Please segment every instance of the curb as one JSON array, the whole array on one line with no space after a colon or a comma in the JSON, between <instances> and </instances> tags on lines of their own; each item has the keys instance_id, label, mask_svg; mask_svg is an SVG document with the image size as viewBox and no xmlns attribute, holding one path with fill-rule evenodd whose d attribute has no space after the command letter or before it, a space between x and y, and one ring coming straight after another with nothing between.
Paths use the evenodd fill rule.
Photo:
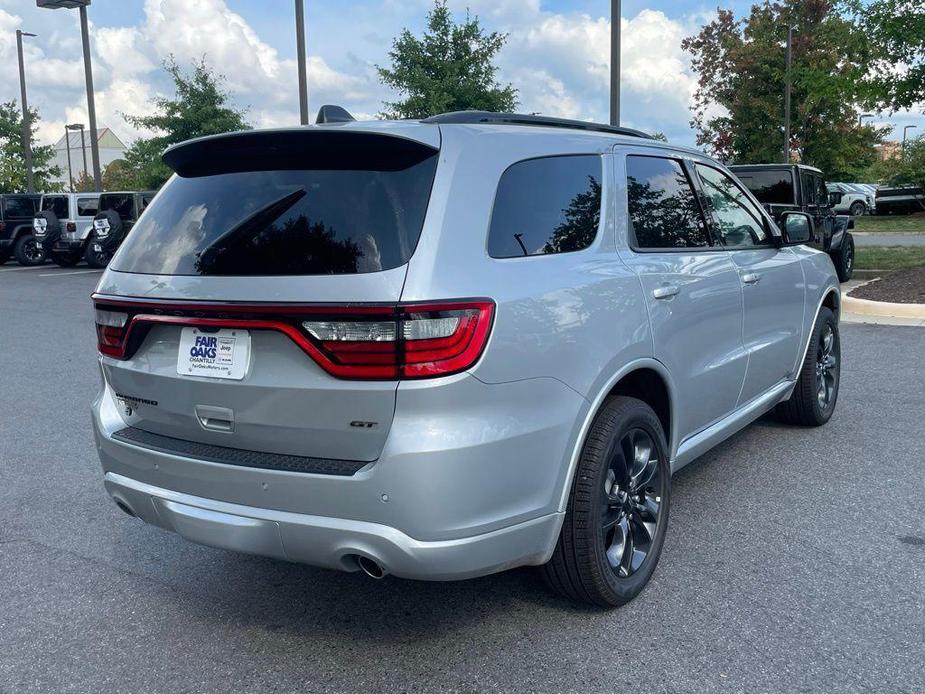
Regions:
<instances>
[{"instance_id":1,"label":"curb","mask_svg":"<svg viewBox=\"0 0 925 694\"><path fill-rule=\"evenodd\" d=\"M907 318L925 320L925 304L920 304L885 302L855 298L845 294L841 300L841 310L846 313L865 316Z\"/></svg>"}]
</instances>

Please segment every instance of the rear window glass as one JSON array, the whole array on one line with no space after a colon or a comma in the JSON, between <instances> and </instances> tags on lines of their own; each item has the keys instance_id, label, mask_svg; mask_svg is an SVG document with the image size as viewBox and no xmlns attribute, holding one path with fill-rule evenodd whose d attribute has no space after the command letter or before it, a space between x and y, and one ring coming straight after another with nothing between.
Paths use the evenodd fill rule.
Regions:
<instances>
[{"instance_id":1,"label":"rear window glass","mask_svg":"<svg viewBox=\"0 0 925 694\"><path fill-rule=\"evenodd\" d=\"M60 219L65 219L69 217L68 206L68 199L64 196L46 196L42 198L41 207L41 211L52 211Z\"/></svg>"},{"instance_id":2,"label":"rear window glass","mask_svg":"<svg viewBox=\"0 0 925 694\"><path fill-rule=\"evenodd\" d=\"M21 197L8 197L3 200L4 215L8 218L23 218L33 216L36 211L36 205L37 201L31 198Z\"/></svg>"},{"instance_id":3,"label":"rear window glass","mask_svg":"<svg viewBox=\"0 0 925 694\"><path fill-rule=\"evenodd\" d=\"M735 173L742 182L762 204L794 204L793 183L791 171L784 171L762 171Z\"/></svg>"},{"instance_id":4,"label":"rear window glass","mask_svg":"<svg viewBox=\"0 0 925 694\"><path fill-rule=\"evenodd\" d=\"M365 273L395 268L407 262L413 252L422 229L437 163L436 152L409 162L397 171L356 168L305 170L259 170L186 177L174 176L157 195L114 259L113 269L124 272L177 275L311 275Z\"/></svg>"},{"instance_id":5,"label":"rear window glass","mask_svg":"<svg viewBox=\"0 0 925 694\"><path fill-rule=\"evenodd\" d=\"M131 220L134 214L133 207L133 195L128 194L122 195L108 195L102 196L99 200L99 207L100 211L112 210L116 212L122 220Z\"/></svg>"},{"instance_id":6,"label":"rear window glass","mask_svg":"<svg viewBox=\"0 0 925 694\"><path fill-rule=\"evenodd\" d=\"M93 216L97 215L99 202L98 198L77 198L77 212L78 216Z\"/></svg>"},{"instance_id":7,"label":"rear window glass","mask_svg":"<svg viewBox=\"0 0 925 694\"><path fill-rule=\"evenodd\" d=\"M503 258L560 253L580 250L589 246L595 238L600 221L602 164L598 155L576 155L533 159L514 164L505 171L500 180L495 200L488 240L488 249L491 257Z\"/></svg>"}]
</instances>

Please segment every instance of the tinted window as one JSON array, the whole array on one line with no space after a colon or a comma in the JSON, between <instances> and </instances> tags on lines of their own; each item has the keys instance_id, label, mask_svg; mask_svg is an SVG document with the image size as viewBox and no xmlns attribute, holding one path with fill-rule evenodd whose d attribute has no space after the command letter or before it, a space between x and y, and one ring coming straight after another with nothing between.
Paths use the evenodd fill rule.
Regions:
<instances>
[{"instance_id":1,"label":"tinted window","mask_svg":"<svg viewBox=\"0 0 925 694\"><path fill-rule=\"evenodd\" d=\"M725 245L735 247L750 247L769 244L771 239L762 222L761 213L729 176L714 168L698 164L696 168L700 177L704 193L714 213L719 232Z\"/></svg>"},{"instance_id":2,"label":"tinted window","mask_svg":"<svg viewBox=\"0 0 925 694\"><path fill-rule=\"evenodd\" d=\"M828 194L824 180L818 176L814 176L817 204L824 206L829 206Z\"/></svg>"},{"instance_id":3,"label":"tinted window","mask_svg":"<svg viewBox=\"0 0 925 694\"><path fill-rule=\"evenodd\" d=\"M18 218L16 217L27 218L33 216L36 211L36 200L25 197L8 197L4 199L4 213L7 218Z\"/></svg>"},{"instance_id":4,"label":"tinted window","mask_svg":"<svg viewBox=\"0 0 925 694\"><path fill-rule=\"evenodd\" d=\"M52 211L60 219L65 219L69 217L68 204L68 199L64 196L43 196L41 204L41 209L44 211Z\"/></svg>"},{"instance_id":5,"label":"tinted window","mask_svg":"<svg viewBox=\"0 0 925 694\"><path fill-rule=\"evenodd\" d=\"M95 216L98 210L99 198L77 198L77 212L78 216Z\"/></svg>"},{"instance_id":6,"label":"tinted window","mask_svg":"<svg viewBox=\"0 0 925 694\"><path fill-rule=\"evenodd\" d=\"M668 248L704 247L710 245L710 239L693 188L679 160L642 156L628 156L626 161L629 219L634 247L655 249Z\"/></svg>"},{"instance_id":7,"label":"tinted window","mask_svg":"<svg viewBox=\"0 0 925 694\"><path fill-rule=\"evenodd\" d=\"M429 153L395 170L275 170L236 172L186 177L174 176L156 196L115 257L112 268L126 272L181 275L306 275L360 273L390 269L405 263L413 252L422 228L437 161L436 153Z\"/></svg>"},{"instance_id":8,"label":"tinted window","mask_svg":"<svg viewBox=\"0 0 925 694\"><path fill-rule=\"evenodd\" d=\"M759 201L764 204L781 204L794 205L793 177L788 169L780 171L756 171L737 173L737 176Z\"/></svg>"},{"instance_id":9,"label":"tinted window","mask_svg":"<svg viewBox=\"0 0 925 694\"><path fill-rule=\"evenodd\" d=\"M520 162L509 167L501 177L496 195L488 239L489 254L496 258L518 257L575 251L588 247L594 241L600 221L602 164L598 155L583 155L542 158Z\"/></svg>"},{"instance_id":10,"label":"tinted window","mask_svg":"<svg viewBox=\"0 0 925 694\"><path fill-rule=\"evenodd\" d=\"M133 220L134 216L133 203L133 194L125 194L123 195L105 195L100 197L99 202L99 207L100 211L112 210L116 212L122 220Z\"/></svg>"},{"instance_id":11,"label":"tinted window","mask_svg":"<svg viewBox=\"0 0 925 694\"><path fill-rule=\"evenodd\" d=\"M804 199L802 204L809 205L818 205L816 186L814 178L810 172L804 171L800 171Z\"/></svg>"}]
</instances>

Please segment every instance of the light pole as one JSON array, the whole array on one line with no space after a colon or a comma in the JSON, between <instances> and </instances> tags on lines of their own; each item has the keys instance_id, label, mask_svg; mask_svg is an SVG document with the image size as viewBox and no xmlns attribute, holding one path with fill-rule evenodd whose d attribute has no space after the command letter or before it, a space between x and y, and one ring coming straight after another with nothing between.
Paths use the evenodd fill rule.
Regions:
<instances>
[{"instance_id":1,"label":"light pole","mask_svg":"<svg viewBox=\"0 0 925 694\"><path fill-rule=\"evenodd\" d=\"M610 73L610 124L614 126L620 126L620 95L621 81L620 77L621 65L621 45L620 41L621 25L621 0L611 0L611 20Z\"/></svg>"},{"instance_id":2,"label":"light pole","mask_svg":"<svg viewBox=\"0 0 925 694\"><path fill-rule=\"evenodd\" d=\"M309 125L306 57L304 19L304 4L303 0L295 0L295 11L297 54L300 109L300 121L302 125Z\"/></svg>"},{"instance_id":3,"label":"light pole","mask_svg":"<svg viewBox=\"0 0 925 694\"><path fill-rule=\"evenodd\" d=\"M69 142L69 138L71 126L65 125L65 137L67 153L67 158L69 178L69 189L72 194L74 191L73 180L72 163Z\"/></svg>"},{"instance_id":4,"label":"light pole","mask_svg":"<svg viewBox=\"0 0 925 694\"><path fill-rule=\"evenodd\" d=\"M790 130L791 108L791 75L792 53L792 40L795 27L789 25L788 30L786 49L786 70L784 100L784 145L783 149L784 163L790 163Z\"/></svg>"},{"instance_id":5,"label":"light pole","mask_svg":"<svg viewBox=\"0 0 925 694\"><path fill-rule=\"evenodd\" d=\"M37 6L41 8L58 9L62 8L69 9L78 8L80 19L88 108L88 114L91 144L90 144L95 190L101 190L102 186L98 146L98 137L90 49L87 14L86 8L92 0L36 0Z\"/></svg>"},{"instance_id":6,"label":"light pole","mask_svg":"<svg viewBox=\"0 0 925 694\"><path fill-rule=\"evenodd\" d=\"M66 129L72 131L80 130L81 138L82 156L83 164L83 173L87 175L90 174L87 167L86 148L84 134L85 128L83 123L76 123L74 124L66 125Z\"/></svg>"},{"instance_id":7,"label":"light pole","mask_svg":"<svg viewBox=\"0 0 925 694\"><path fill-rule=\"evenodd\" d=\"M862 127L863 119L868 118L873 118L874 114L865 113L863 114L859 114L858 119L858 127Z\"/></svg>"},{"instance_id":8,"label":"light pole","mask_svg":"<svg viewBox=\"0 0 925 694\"><path fill-rule=\"evenodd\" d=\"M22 120L22 142L27 178L27 192L32 193L34 189L33 164L31 142L32 137L30 117L28 108L23 53L22 36L35 37L35 34L25 32L16 29L19 74L21 90L21 102L23 115Z\"/></svg>"},{"instance_id":9,"label":"light pole","mask_svg":"<svg viewBox=\"0 0 925 694\"><path fill-rule=\"evenodd\" d=\"M918 128L916 125L908 125L904 127L903 131L902 148L902 153L904 157L906 150L907 130Z\"/></svg>"}]
</instances>

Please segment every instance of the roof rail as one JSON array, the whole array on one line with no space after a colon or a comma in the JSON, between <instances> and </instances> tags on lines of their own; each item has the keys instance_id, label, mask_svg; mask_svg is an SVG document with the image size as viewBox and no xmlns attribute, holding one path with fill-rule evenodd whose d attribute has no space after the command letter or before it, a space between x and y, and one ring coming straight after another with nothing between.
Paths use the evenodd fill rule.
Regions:
<instances>
[{"instance_id":1,"label":"roof rail","mask_svg":"<svg viewBox=\"0 0 925 694\"><path fill-rule=\"evenodd\" d=\"M650 135L634 129L576 120L537 115L498 113L485 111L467 110L435 115L421 120L422 123L445 124L497 124L550 127L555 127L607 133L611 134L653 139Z\"/></svg>"}]
</instances>

